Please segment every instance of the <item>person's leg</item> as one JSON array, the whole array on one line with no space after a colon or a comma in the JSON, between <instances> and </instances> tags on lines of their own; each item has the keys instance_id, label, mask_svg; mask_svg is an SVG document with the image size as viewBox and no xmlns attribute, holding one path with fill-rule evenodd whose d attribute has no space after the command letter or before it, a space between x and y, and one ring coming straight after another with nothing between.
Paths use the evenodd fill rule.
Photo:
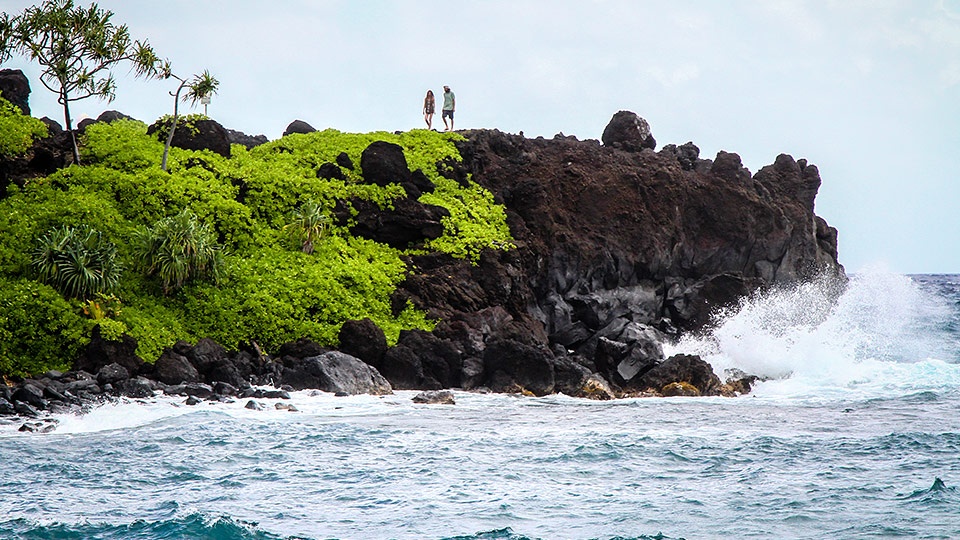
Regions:
<instances>
[{"instance_id":1,"label":"person's leg","mask_svg":"<svg viewBox=\"0 0 960 540\"><path fill-rule=\"evenodd\" d=\"M442 110L442 119L445 127L445 131L449 131L450 127L449 127L447 119L448 113L445 109L443 112Z\"/></svg>"}]
</instances>

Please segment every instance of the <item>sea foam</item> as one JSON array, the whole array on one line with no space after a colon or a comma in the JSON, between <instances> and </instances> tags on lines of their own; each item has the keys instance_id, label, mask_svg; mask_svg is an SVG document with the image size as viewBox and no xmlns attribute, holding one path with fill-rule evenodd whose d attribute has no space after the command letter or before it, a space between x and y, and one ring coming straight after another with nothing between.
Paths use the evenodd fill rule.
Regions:
<instances>
[{"instance_id":1,"label":"sea foam","mask_svg":"<svg viewBox=\"0 0 960 540\"><path fill-rule=\"evenodd\" d=\"M926 290L912 278L878 269L869 269L851 277L844 289L832 280L824 279L770 291L747 298L736 307L718 314L710 330L704 335L686 338L666 348L667 355L681 352L699 354L710 363L721 378L733 368L771 380L756 388L758 394L827 394L857 390L882 393L886 389L900 392L927 388L960 387L960 356L956 338L948 329L957 309L949 301Z\"/></svg>"}]
</instances>

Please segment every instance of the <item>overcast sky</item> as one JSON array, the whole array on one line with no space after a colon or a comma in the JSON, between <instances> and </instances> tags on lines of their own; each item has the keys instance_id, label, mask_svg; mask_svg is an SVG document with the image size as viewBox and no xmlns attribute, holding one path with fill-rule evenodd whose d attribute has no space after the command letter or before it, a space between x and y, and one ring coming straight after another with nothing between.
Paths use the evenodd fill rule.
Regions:
<instances>
[{"instance_id":1,"label":"overcast sky","mask_svg":"<svg viewBox=\"0 0 960 540\"><path fill-rule=\"evenodd\" d=\"M960 273L960 0L714 0L666 2L662 0L479 0L468 2L289 0L100 0L99 5L114 12L114 23L128 25L134 38L145 38L185 77L208 68L222 83L208 114L231 129L278 138L290 122L300 118L315 127L352 132L422 128L421 108L424 91L450 85L457 96L457 128L493 128L529 136L563 134L598 139L612 114L630 109L648 120L659 145L693 141L709 159L720 150L738 153L753 173L783 152L818 165L823 181L815 211L840 231L840 260L851 273L879 265L901 273ZM110 104L87 99L72 106L75 119L114 109L148 122L173 110L170 81L136 81L119 69L117 99ZM16 57L4 66L25 69L34 90L31 100L34 115L63 119L54 95L39 85L36 68ZM17 13L33 2L0 0L4 12Z\"/></svg>"}]
</instances>

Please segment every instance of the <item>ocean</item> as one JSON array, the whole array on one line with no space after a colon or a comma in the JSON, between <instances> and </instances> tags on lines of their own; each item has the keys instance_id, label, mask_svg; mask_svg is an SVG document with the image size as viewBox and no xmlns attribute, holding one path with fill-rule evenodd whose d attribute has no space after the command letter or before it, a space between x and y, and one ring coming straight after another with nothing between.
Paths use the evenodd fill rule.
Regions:
<instances>
[{"instance_id":1,"label":"ocean","mask_svg":"<svg viewBox=\"0 0 960 540\"><path fill-rule=\"evenodd\" d=\"M83 416L62 416L54 433L19 433L15 424L0 426L0 539L479 539L960 538L960 275L904 276L870 270L853 276L840 301L830 303L826 285L816 283L753 298L721 315L712 331L668 347L669 352L699 353L719 371L737 369L767 377L748 395L736 398L650 398L595 402L558 395L540 398L455 392L456 406L412 404L413 391L381 397L295 392L291 401L297 412L275 409L275 400L260 400L268 410L245 410L245 401L185 406L181 397L104 405Z\"/></svg>"}]
</instances>

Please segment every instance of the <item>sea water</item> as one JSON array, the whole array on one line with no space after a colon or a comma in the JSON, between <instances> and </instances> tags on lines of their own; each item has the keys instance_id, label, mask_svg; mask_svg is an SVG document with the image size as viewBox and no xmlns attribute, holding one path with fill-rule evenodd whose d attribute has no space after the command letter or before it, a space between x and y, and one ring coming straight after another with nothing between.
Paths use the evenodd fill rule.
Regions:
<instances>
[{"instance_id":1,"label":"sea water","mask_svg":"<svg viewBox=\"0 0 960 540\"><path fill-rule=\"evenodd\" d=\"M275 400L260 400L269 410L247 410L243 401L185 406L182 399L165 397L103 406L82 417L64 416L53 434L18 433L15 425L0 427L0 539L367 539L862 538L960 538L960 276L903 276L867 271L853 277L839 301L831 301L831 285L821 282L755 297L719 317L713 330L669 347L669 352L701 353L720 374L734 368L767 377L746 397L638 399L597 402L558 396L535 398L455 392L456 406L412 404L413 391L382 397L296 392L290 401L299 411L275 410Z\"/></svg>"}]
</instances>

